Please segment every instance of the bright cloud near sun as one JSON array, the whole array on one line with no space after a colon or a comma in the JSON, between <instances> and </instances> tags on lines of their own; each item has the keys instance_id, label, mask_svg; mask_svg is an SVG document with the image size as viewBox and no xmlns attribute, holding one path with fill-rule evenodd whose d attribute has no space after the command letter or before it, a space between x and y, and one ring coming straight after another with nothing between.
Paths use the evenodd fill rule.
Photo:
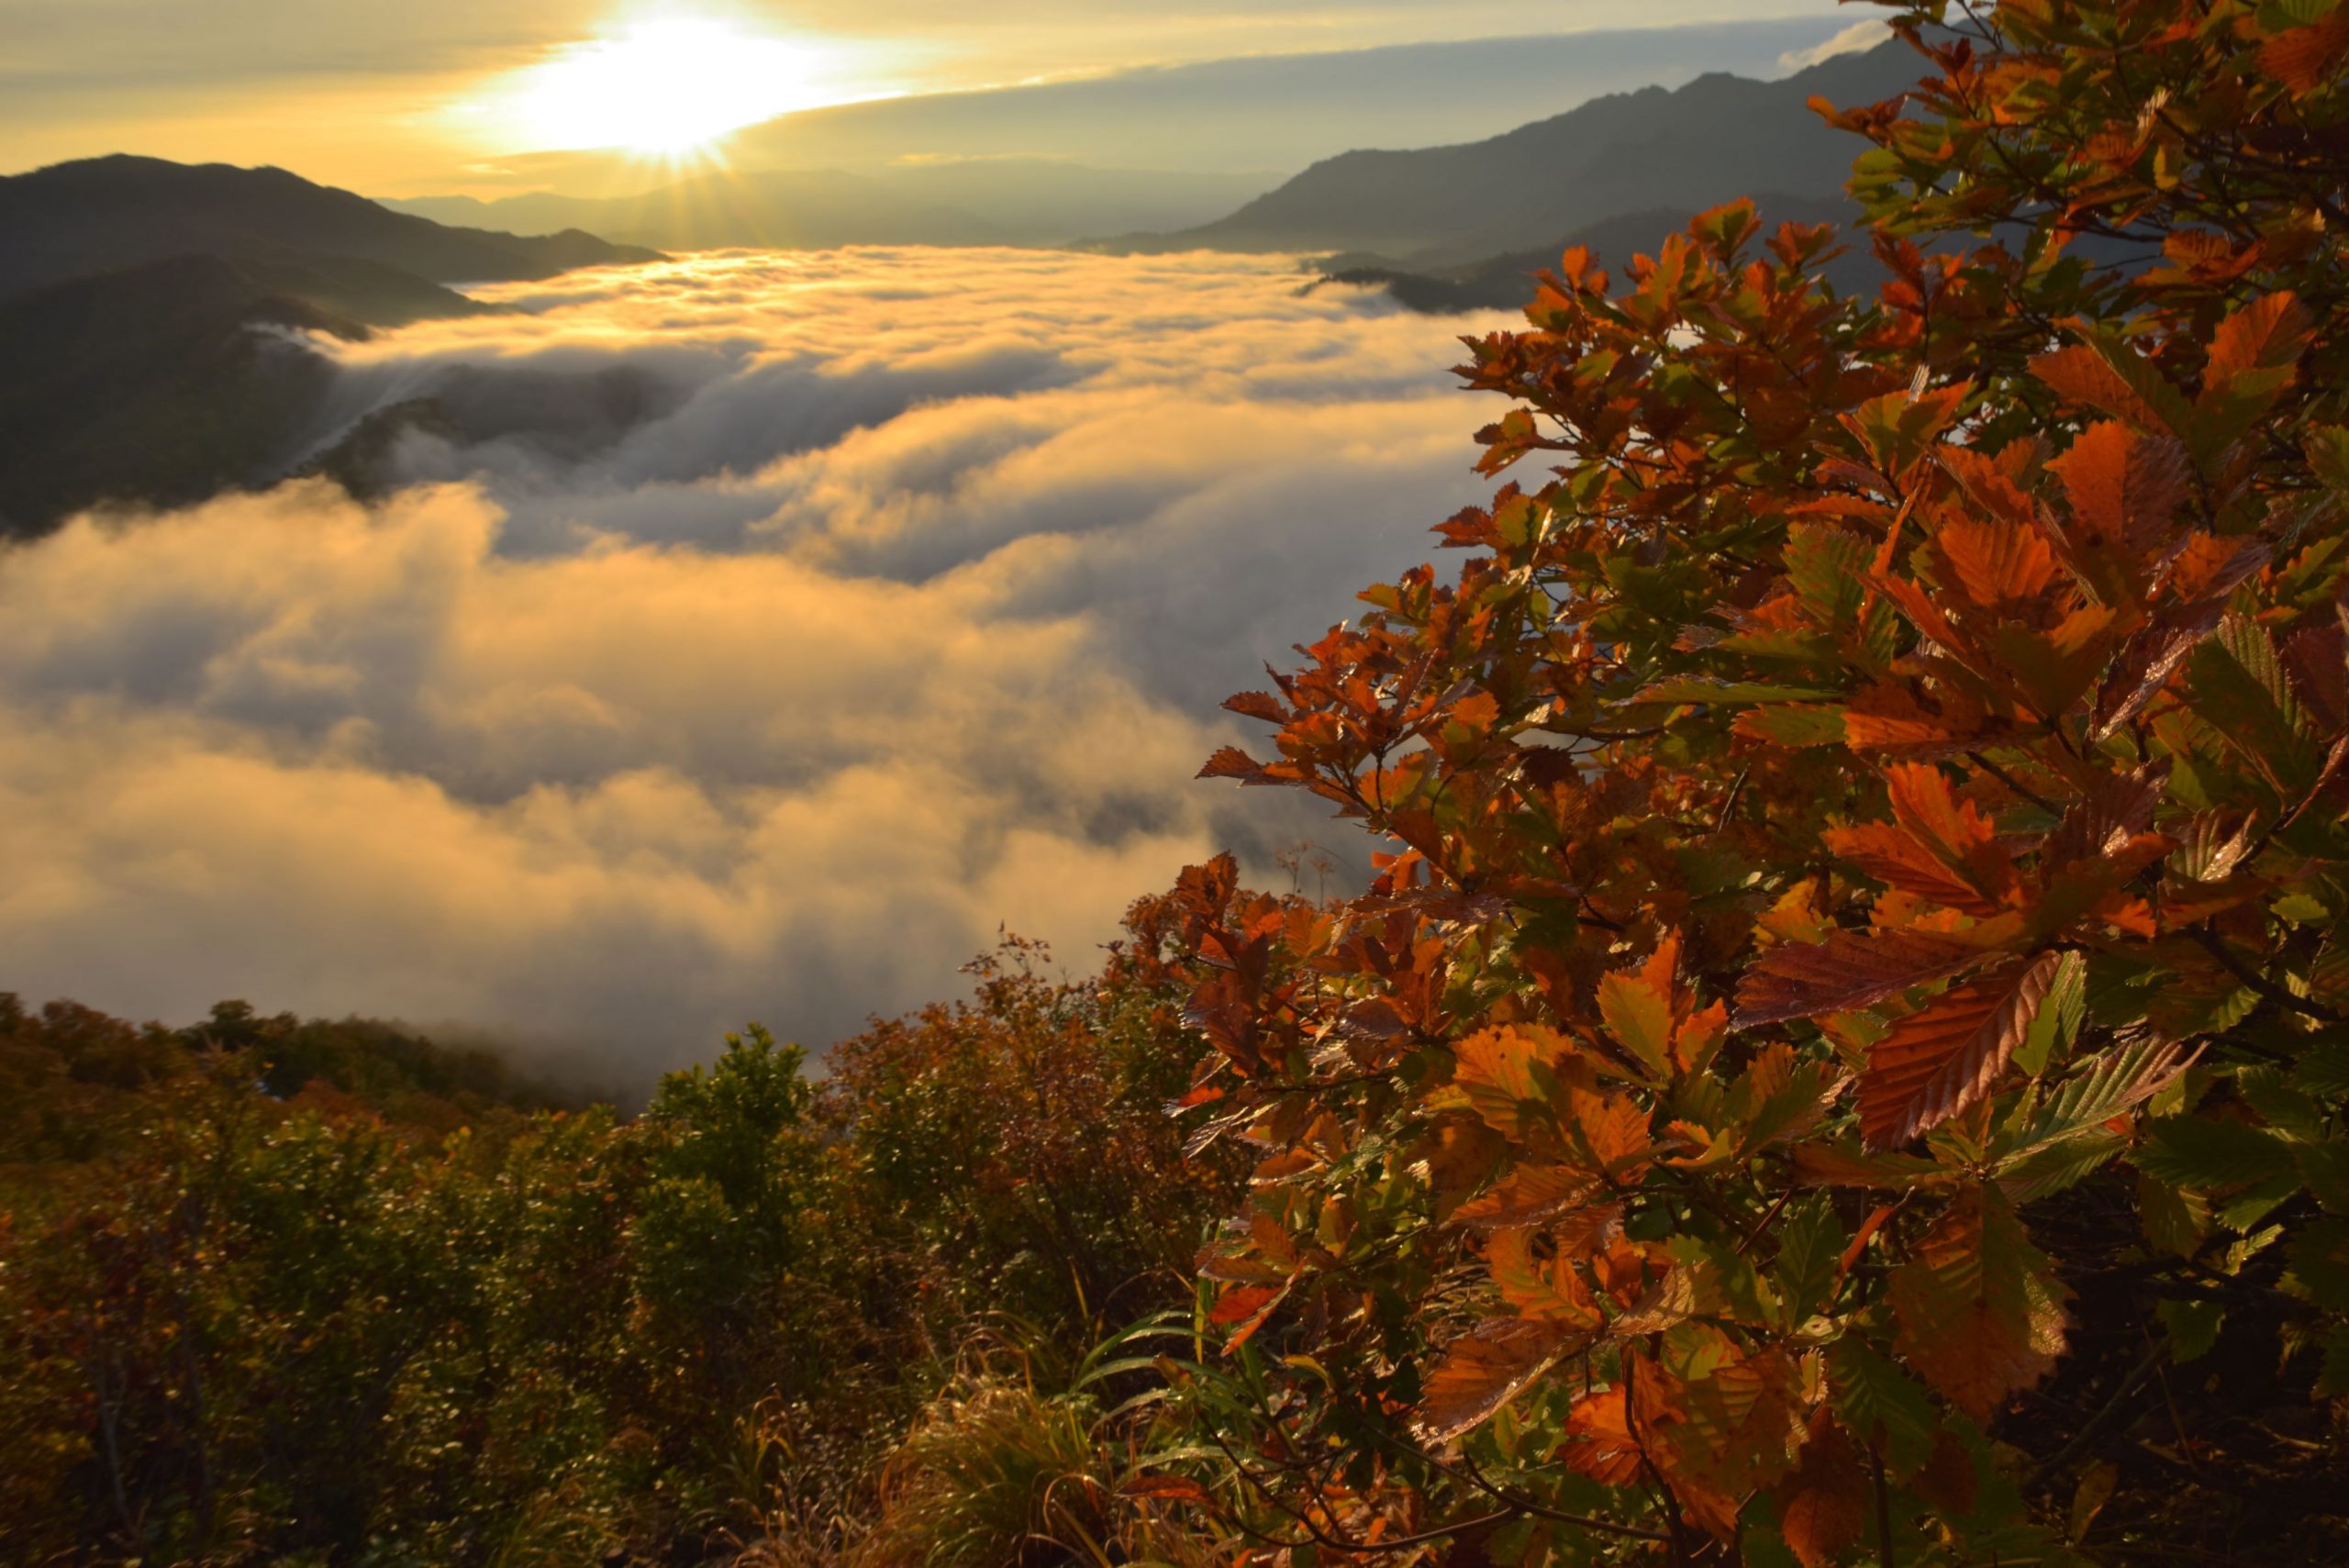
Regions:
<instances>
[{"instance_id":1,"label":"bright cloud near sun","mask_svg":"<svg viewBox=\"0 0 2349 1568\"><path fill-rule=\"evenodd\" d=\"M641 152L677 154L689 151L743 126L835 100L829 52L816 41L756 32L732 21L696 17L664 17L629 24L612 35L565 48L524 73L505 90L503 113L530 146L556 148L621 148Z\"/></svg>"}]
</instances>

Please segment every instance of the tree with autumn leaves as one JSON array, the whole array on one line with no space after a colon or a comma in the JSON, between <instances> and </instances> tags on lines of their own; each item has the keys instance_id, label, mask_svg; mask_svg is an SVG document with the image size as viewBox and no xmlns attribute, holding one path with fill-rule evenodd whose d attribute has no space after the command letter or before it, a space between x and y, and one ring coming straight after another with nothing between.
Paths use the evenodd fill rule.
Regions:
<instances>
[{"instance_id":1,"label":"tree with autumn leaves","mask_svg":"<svg viewBox=\"0 0 2349 1568\"><path fill-rule=\"evenodd\" d=\"M1616 283L1576 251L1543 280L1524 330L1471 341L1470 383L1516 405L1483 435L1486 473L1527 474L1439 530L1465 565L1409 572L1233 709L1273 728L1270 754L1219 753L1208 775L1313 791L1389 844L1368 894L1322 909L1241 894L1227 860L1188 873L1178 894L1201 974L1188 1016L1215 1049L1186 1099L1197 1147L1240 1140L1259 1159L1245 1207L1199 1260L1214 1343L1159 1365L1208 1438L1134 1489L1246 1539L1261 1562L2000 1563L2337 1561L2349 1551L2349 6L2339 0L1884 0L1925 74L1905 101L1820 109L1866 140L1854 173L1865 229L1764 228L1748 203L1709 212ZM1837 295L1820 269L1842 244L1866 245L1886 279L1873 295Z\"/></svg>"}]
</instances>

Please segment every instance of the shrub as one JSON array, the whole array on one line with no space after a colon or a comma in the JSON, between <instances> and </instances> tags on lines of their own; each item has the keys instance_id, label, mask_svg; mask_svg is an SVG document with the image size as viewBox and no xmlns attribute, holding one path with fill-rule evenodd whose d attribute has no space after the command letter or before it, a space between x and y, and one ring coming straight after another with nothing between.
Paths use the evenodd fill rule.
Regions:
<instances>
[{"instance_id":1,"label":"shrub","mask_svg":"<svg viewBox=\"0 0 2349 1568\"><path fill-rule=\"evenodd\" d=\"M1486 472L1556 464L1439 530L1472 557L1451 582L1425 567L1363 595L1371 610L1234 709L1276 728L1271 759L1219 753L1209 775L1312 790L1390 843L1370 893L1321 914L1238 893L1229 860L1192 872L1180 894L1205 970L1191 1008L1218 1049L1201 1133L1264 1145L1247 1205L1207 1262L1230 1366L1264 1389L1230 1426L1212 1506L1298 1555L1454 1562L2054 1562L2205 1551L2330 1558L2343 1549L2337 1404L2349 1391L2349 291L2339 200L2349 12L2328 1L2009 0L1994 8L1893 4L1931 72L1909 102L1830 113L1876 144L1855 169L1883 288L1840 297L1819 276L1837 237L1724 206L1636 263L1620 291L1579 251L1544 278L1526 330L1472 341L1471 384L1519 405L1483 434Z\"/></svg>"}]
</instances>

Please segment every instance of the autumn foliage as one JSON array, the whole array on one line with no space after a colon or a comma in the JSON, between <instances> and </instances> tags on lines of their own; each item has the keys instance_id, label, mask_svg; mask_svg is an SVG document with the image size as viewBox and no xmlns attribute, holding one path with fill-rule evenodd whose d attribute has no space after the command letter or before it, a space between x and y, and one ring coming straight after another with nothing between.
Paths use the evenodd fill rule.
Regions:
<instances>
[{"instance_id":1,"label":"autumn foliage","mask_svg":"<svg viewBox=\"0 0 2349 1568\"><path fill-rule=\"evenodd\" d=\"M1208 762L1208 777L1313 792L1378 840L1375 883L1336 903L1249 893L1225 856L1141 905L1096 978L1053 981L1024 943L981 962L972 1000L881 1024L836 1050L826 1083L760 1034L665 1084L641 1118L556 1114L494 1067L369 1025L301 1026L229 1007L185 1036L0 999L0 1557L30 1562L582 1563L1102 1565L1868 1564L1880 1568L2349 1561L2349 0L1883 0L1925 74L1903 101L1819 108L1854 134L1861 228L1766 228L1748 203L1710 211L1615 279L1577 250L1542 278L1524 330L1470 340L1469 384L1513 406L1481 438L1497 495L1438 529L1465 564L1410 571L1233 707L1271 737ZM1827 263L1859 247L1881 286L1839 294Z\"/></svg>"},{"instance_id":2,"label":"autumn foliage","mask_svg":"<svg viewBox=\"0 0 2349 1568\"><path fill-rule=\"evenodd\" d=\"M1208 775L1312 791L1391 844L1367 895L1319 911L1240 893L1228 860L1193 872L1181 891L1203 970L1190 1015L1217 1050L1191 1094L1197 1144L1245 1140L1261 1158L1246 1208L1203 1256L1224 1360L1183 1374L1226 1428L1202 1515L1246 1521L1261 1561L1924 1562L2332 1560L2345 1550L2338 1411L2349 1377L2349 278L2342 250L2349 152L2349 10L2332 0L2013 0L1980 8L1892 4L1928 74L1903 103L1820 110L1873 143L1854 169L1866 232L1762 227L1748 203L1710 211L1616 283L1577 251L1543 280L1526 330L1471 341L1470 383L1517 406L1482 435L1487 473L1530 473L1440 530L1464 566L1408 573L1232 709L1272 727L1268 754L1219 753ZM1839 244L1870 246L1886 280L1875 296L1838 296L1819 275Z\"/></svg>"}]
</instances>

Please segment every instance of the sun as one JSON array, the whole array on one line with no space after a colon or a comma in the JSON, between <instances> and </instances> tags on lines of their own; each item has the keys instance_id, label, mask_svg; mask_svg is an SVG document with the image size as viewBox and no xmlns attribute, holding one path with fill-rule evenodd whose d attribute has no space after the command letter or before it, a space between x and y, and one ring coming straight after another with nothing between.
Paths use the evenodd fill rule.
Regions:
<instances>
[{"instance_id":1,"label":"sun","mask_svg":"<svg viewBox=\"0 0 2349 1568\"><path fill-rule=\"evenodd\" d=\"M737 128L822 102L822 51L807 42L750 33L726 22L669 17L638 24L612 37L575 45L524 74L513 99L514 115L535 145L548 149L620 148L645 154L679 154L699 149Z\"/></svg>"}]
</instances>

